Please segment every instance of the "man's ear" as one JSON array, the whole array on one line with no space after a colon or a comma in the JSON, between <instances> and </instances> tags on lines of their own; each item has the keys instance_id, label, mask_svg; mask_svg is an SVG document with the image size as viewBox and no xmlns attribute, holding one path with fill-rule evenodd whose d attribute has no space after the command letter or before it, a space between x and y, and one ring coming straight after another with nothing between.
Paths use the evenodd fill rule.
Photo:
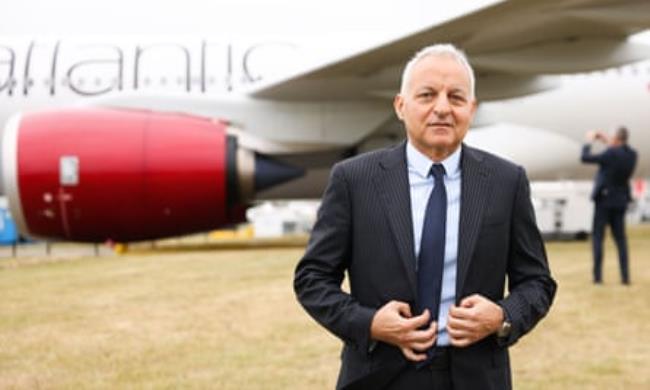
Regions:
<instances>
[{"instance_id":1,"label":"man's ear","mask_svg":"<svg viewBox=\"0 0 650 390\"><path fill-rule=\"evenodd\" d=\"M397 116L400 120L403 120L403 114L402 114L404 102L403 98L401 94L397 94L394 99L393 104L395 112Z\"/></svg>"}]
</instances>

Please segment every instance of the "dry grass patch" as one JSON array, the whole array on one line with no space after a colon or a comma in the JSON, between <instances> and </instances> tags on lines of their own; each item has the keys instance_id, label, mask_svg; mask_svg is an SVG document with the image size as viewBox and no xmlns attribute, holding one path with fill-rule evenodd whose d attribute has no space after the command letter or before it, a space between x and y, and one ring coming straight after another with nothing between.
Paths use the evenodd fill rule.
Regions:
<instances>
[{"instance_id":1,"label":"dry grass patch","mask_svg":"<svg viewBox=\"0 0 650 390\"><path fill-rule=\"evenodd\" d=\"M333 389L338 365L339 342L310 320L294 300L291 274L302 249L261 249L130 254L112 258L82 258L68 261L19 263L7 260L0 265L0 389L178 388L215 389ZM587 243L552 243L548 247L552 269L561 286L550 316L533 332L512 349L515 389L650 389L650 344L648 300L650 296L650 228L635 229L631 238L633 286L618 286L618 272L612 247L607 247L605 286L595 287L590 284L590 253Z\"/></svg>"},{"instance_id":2,"label":"dry grass patch","mask_svg":"<svg viewBox=\"0 0 650 390\"><path fill-rule=\"evenodd\" d=\"M531 335L521 340L512 350L516 389L650 389L650 312L647 307L650 296L650 226L642 226L630 231L631 274L632 286L621 286L616 251L609 236L606 242L604 265L604 286L591 285L591 253L589 243L552 243L547 246L552 270L559 285L558 293L550 314Z\"/></svg>"}]
</instances>

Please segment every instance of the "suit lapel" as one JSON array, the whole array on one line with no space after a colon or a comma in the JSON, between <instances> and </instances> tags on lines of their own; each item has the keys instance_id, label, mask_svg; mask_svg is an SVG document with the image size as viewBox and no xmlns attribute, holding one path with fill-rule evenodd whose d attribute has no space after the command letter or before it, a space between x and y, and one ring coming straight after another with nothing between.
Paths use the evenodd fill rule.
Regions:
<instances>
[{"instance_id":1,"label":"suit lapel","mask_svg":"<svg viewBox=\"0 0 650 390\"><path fill-rule=\"evenodd\" d=\"M384 211L388 218L388 222L399 251L407 276L408 281L414 296L417 295L414 245L409 182L406 161L405 149L406 143L402 142L399 146L389 150L380 163L381 168L373 179L384 205Z\"/></svg>"},{"instance_id":2,"label":"suit lapel","mask_svg":"<svg viewBox=\"0 0 650 390\"><path fill-rule=\"evenodd\" d=\"M490 188L488 179L489 175L489 170L482 162L482 157L471 148L464 145L461 159L462 169L461 196L461 203L459 231L456 289L456 296L458 301L463 290L465 278L470 265L476 242L480 228L486 200L488 197Z\"/></svg>"}]
</instances>

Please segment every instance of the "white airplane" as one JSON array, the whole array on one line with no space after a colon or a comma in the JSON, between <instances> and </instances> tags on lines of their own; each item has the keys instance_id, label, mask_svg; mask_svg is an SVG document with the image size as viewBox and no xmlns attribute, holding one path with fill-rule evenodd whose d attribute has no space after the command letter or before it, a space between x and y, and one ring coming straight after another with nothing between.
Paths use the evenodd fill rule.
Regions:
<instances>
[{"instance_id":1,"label":"white airplane","mask_svg":"<svg viewBox=\"0 0 650 390\"><path fill-rule=\"evenodd\" d=\"M650 47L627 38L650 27L650 2L630 0L613 2L605 0L545 1L493 1L482 8L379 45L316 63L303 60L306 52L290 42L256 42L243 46L211 39L186 40L140 38L133 40L0 40L0 123L6 122L1 138L1 185L19 229L25 235L81 241L127 241L149 239L211 229L243 219L243 211L251 199L320 196L331 163L345 156L392 143L404 135L389 103L397 89L402 65L417 49L433 42L451 41L466 51L477 73L477 95L482 104L467 142L506 156L525 166L533 178L569 178L579 174L578 148L585 130L623 125L630 127L633 143L641 153L637 175L647 175L650 150L648 105L650 98L647 63L632 64L629 75L593 74L560 89L560 74L588 72L636 63L650 57Z\"/></svg>"}]
</instances>

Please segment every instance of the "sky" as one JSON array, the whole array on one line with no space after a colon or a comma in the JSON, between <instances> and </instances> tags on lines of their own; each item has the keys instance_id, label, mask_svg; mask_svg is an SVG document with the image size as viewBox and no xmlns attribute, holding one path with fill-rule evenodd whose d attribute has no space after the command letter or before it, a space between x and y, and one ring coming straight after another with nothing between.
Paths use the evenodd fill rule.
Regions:
<instances>
[{"instance_id":1,"label":"sky","mask_svg":"<svg viewBox=\"0 0 650 390\"><path fill-rule=\"evenodd\" d=\"M340 45L353 50L362 46L370 46L449 19L454 17L505 0L456 0L452 1L420 0L55 0L23 0L11 2L10 13L3 16L0 26L0 38L16 36L34 38L58 38L70 36L110 36L119 35L186 36L237 40L237 38L270 39L287 39L301 45L306 41L322 45ZM650 33L646 33L640 41L650 43Z\"/></svg>"},{"instance_id":2,"label":"sky","mask_svg":"<svg viewBox=\"0 0 650 390\"><path fill-rule=\"evenodd\" d=\"M201 35L218 33L227 34L304 34L308 35L330 33L386 36L415 29L433 22L444 20L465 10L500 1L496 0L455 0L440 8L440 2L428 0L211 0L57 0L24 0L11 2L12 17L3 16L0 26L0 35L6 35L145 34L175 34Z\"/></svg>"},{"instance_id":3,"label":"sky","mask_svg":"<svg viewBox=\"0 0 650 390\"><path fill-rule=\"evenodd\" d=\"M46 37L52 40L68 37L87 38L110 36L109 42L119 42L116 35L133 42L133 36L161 36L205 38L220 42L241 42L243 47L246 43L265 41L290 42L300 48L300 53L307 54L308 61L316 63L372 46L503 0L456 0L452 1L430 0L55 0L13 0L10 8L11 14L3 16L0 26L0 41L17 36L28 40ZM273 57L276 52L271 50L266 54L260 50L256 54L260 59L265 55ZM650 32L640 41L650 43ZM286 66L282 63L281 70L286 71ZM305 66L304 61L294 66Z\"/></svg>"}]
</instances>

